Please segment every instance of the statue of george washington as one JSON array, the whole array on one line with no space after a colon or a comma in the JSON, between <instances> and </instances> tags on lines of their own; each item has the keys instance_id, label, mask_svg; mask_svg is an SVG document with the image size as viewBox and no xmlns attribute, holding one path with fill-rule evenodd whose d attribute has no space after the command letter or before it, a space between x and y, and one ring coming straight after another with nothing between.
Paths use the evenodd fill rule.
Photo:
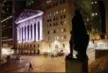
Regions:
<instances>
[{"instance_id":1,"label":"statue of george washington","mask_svg":"<svg viewBox=\"0 0 108 73\"><path fill-rule=\"evenodd\" d=\"M83 62L83 61L88 59L88 57L86 53L87 48L89 41L89 35L87 33L86 27L84 23L83 18L81 14L79 9L76 9L75 12L75 14L72 20L72 28L70 42L69 41L70 45L70 53L71 54L67 55L72 57L73 52L72 54L73 50L72 52L73 48L76 52L77 50L77 56L76 54L77 58L78 59Z\"/></svg>"}]
</instances>

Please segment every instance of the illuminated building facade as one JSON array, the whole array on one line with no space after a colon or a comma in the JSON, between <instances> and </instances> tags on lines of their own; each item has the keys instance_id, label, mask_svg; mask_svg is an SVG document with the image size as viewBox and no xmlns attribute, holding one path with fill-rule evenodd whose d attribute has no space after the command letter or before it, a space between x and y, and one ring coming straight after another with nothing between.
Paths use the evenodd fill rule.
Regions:
<instances>
[{"instance_id":1,"label":"illuminated building facade","mask_svg":"<svg viewBox=\"0 0 108 73\"><path fill-rule=\"evenodd\" d=\"M36 50L41 48L41 44L40 43L43 39L43 33L41 32L43 32L42 28L43 24L42 26L43 23L42 20L43 22L42 18L43 12L38 10L34 11L36 10L24 10L24 12L18 17L16 21L17 29L17 49L20 54L31 54L29 53L33 54L36 53Z\"/></svg>"},{"instance_id":2,"label":"illuminated building facade","mask_svg":"<svg viewBox=\"0 0 108 73\"><path fill-rule=\"evenodd\" d=\"M45 44L43 45L46 45L44 50L44 47L42 51L43 52L60 52L58 51L62 50L66 53L69 53L69 44L70 36L70 32L72 28L71 29L72 24L71 21L73 14L72 14L74 10L74 0L44 0L42 3L42 5L44 8L45 13L44 14L43 21L44 19L43 23L44 21L43 26L43 28L44 32L43 30L44 35L43 33Z\"/></svg>"},{"instance_id":3,"label":"illuminated building facade","mask_svg":"<svg viewBox=\"0 0 108 73\"><path fill-rule=\"evenodd\" d=\"M2 7L1 15L1 19L2 31L2 47L7 47L12 48L12 40L13 42L12 37L12 1L5 1Z\"/></svg>"},{"instance_id":4,"label":"illuminated building facade","mask_svg":"<svg viewBox=\"0 0 108 73\"><path fill-rule=\"evenodd\" d=\"M2 32L2 47L7 47L12 49L14 44L13 43L14 40L13 33L14 35L13 30L14 26L13 25L13 19L15 18L12 18L16 16L12 13L13 9L15 9L15 14L18 14L22 9L23 11L23 9L25 6L25 1L23 0L24 1L19 1L15 3L17 6L18 7L13 6L13 1L9 0L6 0L3 5L2 7L1 16Z\"/></svg>"}]
</instances>

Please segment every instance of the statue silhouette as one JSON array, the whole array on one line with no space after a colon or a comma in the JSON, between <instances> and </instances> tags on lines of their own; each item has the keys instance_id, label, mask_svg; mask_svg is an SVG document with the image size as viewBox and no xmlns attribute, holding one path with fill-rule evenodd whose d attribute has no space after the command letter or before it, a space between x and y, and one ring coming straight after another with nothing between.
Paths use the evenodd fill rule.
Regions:
<instances>
[{"instance_id":1,"label":"statue silhouette","mask_svg":"<svg viewBox=\"0 0 108 73\"><path fill-rule=\"evenodd\" d=\"M81 61L85 61L84 60L88 59L86 52L89 40L89 34L88 36L87 31L84 23L83 18L81 14L79 9L76 9L75 12L75 14L72 20L72 28L70 42L69 41L70 45L70 55L71 55L73 51L72 52L73 48L76 52L77 50L77 56L76 54L77 58Z\"/></svg>"}]
</instances>

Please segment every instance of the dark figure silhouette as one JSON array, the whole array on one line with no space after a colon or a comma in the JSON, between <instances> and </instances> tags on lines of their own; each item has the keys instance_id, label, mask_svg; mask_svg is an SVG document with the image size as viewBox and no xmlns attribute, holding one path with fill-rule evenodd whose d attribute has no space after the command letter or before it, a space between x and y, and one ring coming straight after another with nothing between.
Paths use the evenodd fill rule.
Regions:
<instances>
[{"instance_id":1,"label":"dark figure silhouette","mask_svg":"<svg viewBox=\"0 0 108 73\"><path fill-rule=\"evenodd\" d=\"M29 62L29 71L33 70L33 68L31 62Z\"/></svg>"},{"instance_id":2,"label":"dark figure silhouette","mask_svg":"<svg viewBox=\"0 0 108 73\"><path fill-rule=\"evenodd\" d=\"M79 9L76 9L75 11L75 15L72 20L72 29L70 43L70 51L73 49L77 51L77 58L81 61L83 62L84 61L87 59L88 59L86 52L87 46L88 46L89 38L89 34L88 36L87 32L83 19ZM73 45L72 44L76 45L75 46L75 48L72 48Z\"/></svg>"}]
</instances>

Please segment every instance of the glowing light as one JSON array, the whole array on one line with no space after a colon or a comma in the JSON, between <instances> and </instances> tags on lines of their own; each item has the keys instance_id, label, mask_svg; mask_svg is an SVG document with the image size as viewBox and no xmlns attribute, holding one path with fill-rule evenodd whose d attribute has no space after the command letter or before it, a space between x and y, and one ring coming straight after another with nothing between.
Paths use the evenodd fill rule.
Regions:
<instances>
[{"instance_id":1,"label":"glowing light","mask_svg":"<svg viewBox=\"0 0 108 73\"><path fill-rule=\"evenodd\" d=\"M98 15L96 12L95 15Z\"/></svg>"},{"instance_id":2,"label":"glowing light","mask_svg":"<svg viewBox=\"0 0 108 73\"><path fill-rule=\"evenodd\" d=\"M99 41L98 41L95 48L98 49L103 50L101 49L105 50L108 50L108 43L107 42Z\"/></svg>"},{"instance_id":3,"label":"glowing light","mask_svg":"<svg viewBox=\"0 0 108 73\"><path fill-rule=\"evenodd\" d=\"M92 13L92 16L94 16L94 13Z\"/></svg>"},{"instance_id":4,"label":"glowing light","mask_svg":"<svg viewBox=\"0 0 108 73\"><path fill-rule=\"evenodd\" d=\"M10 55L14 53L14 51L12 49L8 48L2 48L1 51L2 51L2 55Z\"/></svg>"},{"instance_id":5,"label":"glowing light","mask_svg":"<svg viewBox=\"0 0 108 73\"><path fill-rule=\"evenodd\" d=\"M12 15L10 16L5 19L1 20L1 24L2 23L7 20L12 18Z\"/></svg>"},{"instance_id":6,"label":"glowing light","mask_svg":"<svg viewBox=\"0 0 108 73\"><path fill-rule=\"evenodd\" d=\"M95 1L95 5L97 2L98 1Z\"/></svg>"},{"instance_id":7,"label":"glowing light","mask_svg":"<svg viewBox=\"0 0 108 73\"><path fill-rule=\"evenodd\" d=\"M92 5L94 2L91 2Z\"/></svg>"},{"instance_id":8,"label":"glowing light","mask_svg":"<svg viewBox=\"0 0 108 73\"><path fill-rule=\"evenodd\" d=\"M88 49L89 47L90 49L95 47L94 43L91 41L89 41Z\"/></svg>"}]
</instances>

